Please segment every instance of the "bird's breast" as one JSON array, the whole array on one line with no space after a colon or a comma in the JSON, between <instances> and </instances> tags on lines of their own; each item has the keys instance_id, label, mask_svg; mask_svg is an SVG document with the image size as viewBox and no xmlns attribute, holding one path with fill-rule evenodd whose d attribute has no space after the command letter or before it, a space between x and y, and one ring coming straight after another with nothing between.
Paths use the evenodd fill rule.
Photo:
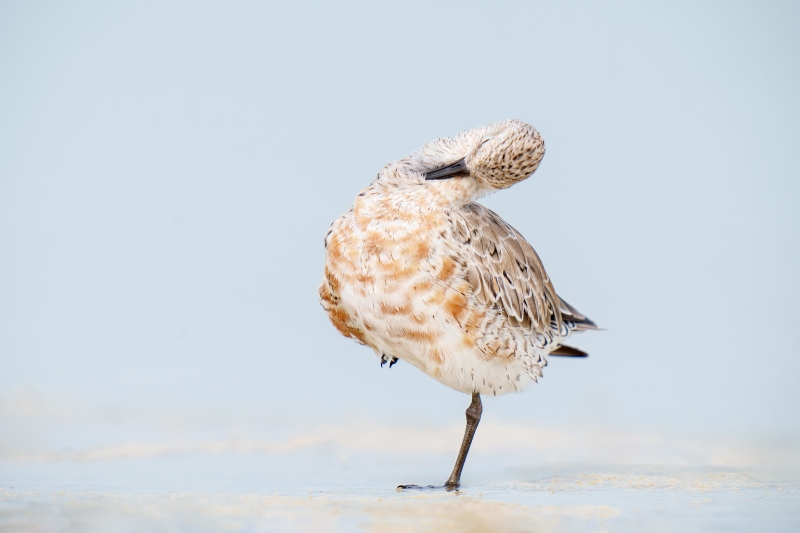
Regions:
<instances>
[{"instance_id":1,"label":"bird's breast","mask_svg":"<svg viewBox=\"0 0 800 533\"><path fill-rule=\"evenodd\" d=\"M465 268L448 244L450 230L445 216L437 213L419 213L388 209L384 206L377 209L360 208L357 202L353 210L336 221L328 234L325 277L321 291L323 305L334 323L347 324L340 331L379 350L394 348L399 344L414 343L414 354L425 354L435 362L443 358L438 347L450 329L461 321L468 321L470 288L464 277Z\"/></svg>"}]
</instances>

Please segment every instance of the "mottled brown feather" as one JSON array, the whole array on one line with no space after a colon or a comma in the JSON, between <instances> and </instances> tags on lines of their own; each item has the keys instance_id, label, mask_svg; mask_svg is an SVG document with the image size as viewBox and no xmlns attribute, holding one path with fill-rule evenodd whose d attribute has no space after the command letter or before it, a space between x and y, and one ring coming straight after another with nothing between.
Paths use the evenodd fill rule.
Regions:
<instances>
[{"instance_id":1,"label":"mottled brown feather","mask_svg":"<svg viewBox=\"0 0 800 533\"><path fill-rule=\"evenodd\" d=\"M509 319L520 325L528 325L533 333L548 333L553 322L560 332L564 324L562 316L565 312L580 316L571 306L562 302L556 293L539 257L531 245L511 226L491 210L477 203L470 203L452 214L454 233L459 238L464 256L470 266L466 277L479 301L485 304L497 306Z\"/></svg>"}]
</instances>

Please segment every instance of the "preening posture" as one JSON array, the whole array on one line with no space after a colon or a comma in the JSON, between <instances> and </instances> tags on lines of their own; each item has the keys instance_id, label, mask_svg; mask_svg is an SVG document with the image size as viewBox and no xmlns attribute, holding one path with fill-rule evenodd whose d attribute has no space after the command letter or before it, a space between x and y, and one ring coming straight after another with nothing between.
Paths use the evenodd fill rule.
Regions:
<instances>
[{"instance_id":1,"label":"preening posture","mask_svg":"<svg viewBox=\"0 0 800 533\"><path fill-rule=\"evenodd\" d=\"M333 222L325 238L326 256L324 280L319 288L321 303L334 326L346 336L372 348L382 363L407 362L447 386L473 396L467 412L467 427L457 461L445 488L457 488L467 453L482 413L481 394L502 394L519 391L542 375L548 355L586 356L582 351L561 344L573 332L598 328L595 324L558 296L535 250L515 229L475 200L528 178L538 167L545 152L543 139L532 126L517 120L507 120L429 143L410 156L386 165L368 187L359 193L352 208Z\"/></svg>"}]
</instances>

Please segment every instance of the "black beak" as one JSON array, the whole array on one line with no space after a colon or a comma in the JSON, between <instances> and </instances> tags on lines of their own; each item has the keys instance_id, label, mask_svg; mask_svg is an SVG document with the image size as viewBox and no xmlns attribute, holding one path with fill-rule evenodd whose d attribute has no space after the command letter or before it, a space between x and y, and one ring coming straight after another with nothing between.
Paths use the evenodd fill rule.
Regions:
<instances>
[{"instance_id":1,"label":"black beak","mask_svg":"<svg viewBox=\"0 0 800 533\"><path fill-rule=\"evenodd\" d=\"M425 180L435 180L448 179L458 175L468 175L469 173L464 157L458 161L447 166L425 173Z\"/></svg>"}]
</instances>

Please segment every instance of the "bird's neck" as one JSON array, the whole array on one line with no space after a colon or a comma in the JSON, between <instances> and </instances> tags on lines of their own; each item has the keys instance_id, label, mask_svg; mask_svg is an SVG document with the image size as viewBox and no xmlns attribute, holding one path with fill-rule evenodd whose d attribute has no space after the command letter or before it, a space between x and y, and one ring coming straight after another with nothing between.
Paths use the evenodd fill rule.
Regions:
<instances>
[{"instance_id":1,"label":"bird's neck","mask_svg":"<svg viewBox=\"0 0 800 533\"><path fill-rule=\"evenodd\" d=\"M438 181L424 181L396 180L381 178L375 180L359 194L356 200L357 204L380 204L383 209L423 213L428 212L439 212L454 211L475 200L486 195L488 191L482 190L477 179L470 177L456 177L450 179Z\"/></svg>"}]
</instances>

